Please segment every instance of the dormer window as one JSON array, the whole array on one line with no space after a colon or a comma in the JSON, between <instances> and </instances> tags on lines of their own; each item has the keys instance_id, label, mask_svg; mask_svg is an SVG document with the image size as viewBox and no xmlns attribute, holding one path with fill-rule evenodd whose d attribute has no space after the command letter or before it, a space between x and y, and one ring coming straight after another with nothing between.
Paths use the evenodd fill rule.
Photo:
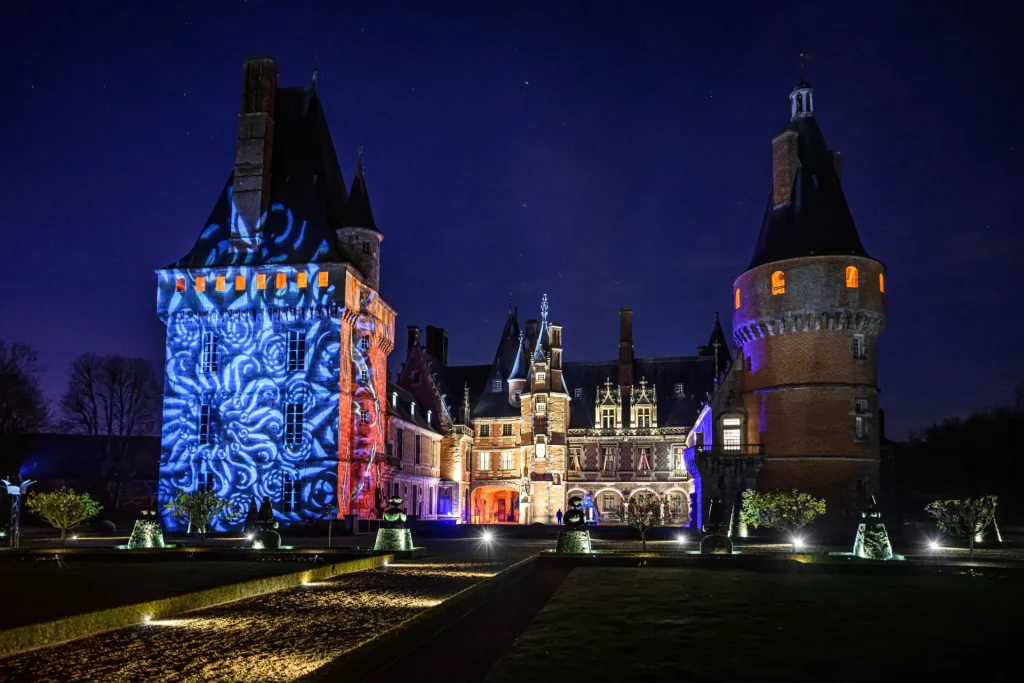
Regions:
<instances>
[{"instance_id":1,"label":"dormer window","mask_svg":"<svg viewBox=\"0 0 1024 683\"><path fill-rule=\"evenodd\" d=\"M676 383L674 386L674 392L676 396L684 396L684 383Z\"/></svg>"},{"instance_id":2,"label":"dormer window","mask_svg":"<svg viewBox=\"0 0 1024 683\"><path fill-rule=\"evenodd\" d=\"M502 380L500 378L492 380L492 390L495 392L500 392L502 389Z\"/></svg>"},{"instance_id":3,"label":"dormer window","mask_svg":"<svg viewBox=\"0 0 1024 683\"><path fill-rule=\"evenodd\" d=\"M397 407L397 401L398 393L393 391L392 396L392 405L393 407Z\"/></svg>"},{"instance_id":4,"label":"dormer window","mask_svg":"<svg viewBox=\"0 0 1024 683\"><path fill-rule=\"evenodd\" d=\"M544 383L546 380L546 373L544 372L537 372L536 375L536 382L540 384Z\"/></svg>"},{"instance_id":5,"label":"dormer window","mask_svg":"<svg viewBox=\"0 0 1024 683\"><path fill-rule=\"evenodd\" d=\"M575 388L574 391L574 398L582 398L583 393L581 388Z\"/></svg>"},{"instance_id":6,"label":"dormer window","mask_svg":"<svg viewBox=\"0 0 1024 683\"><path fill-rule=\"evenodd\" d=\"M536 413L539 415L546 415L546 403L542 401L536 403Z\"/></svg>"},{"instance_id":7,"label":"dormer window","mask_svg":"<svg viewBox=\"0 0 1024 683\"><path fill-rule=\"evenodd\" d=\"M785 293L785 276L783 271L776 271L772 273L771 278L772 295L780 295Z\"/></svg>"},{"instance_id":8,"label":"dormer window","mask_svg":"<svg viewBox=\"0 0 1024 683\"><path fill-rule=\"evenodd\" d=\"M415 409L416 405L415 401L414 401L410 403L410 415L414 417L415 417Z\"/></svg>"},{"instance_id":9,"label":"dormer window","mask_svg":"<svg viewBox=\"0 0 1024 683\"><path fill-rule=\"evenodd\" d=\"M428 410L427 412L426 419L427 424L429 425L431 421L432 414L432 410Z\"/></svg>"}]
</instances>

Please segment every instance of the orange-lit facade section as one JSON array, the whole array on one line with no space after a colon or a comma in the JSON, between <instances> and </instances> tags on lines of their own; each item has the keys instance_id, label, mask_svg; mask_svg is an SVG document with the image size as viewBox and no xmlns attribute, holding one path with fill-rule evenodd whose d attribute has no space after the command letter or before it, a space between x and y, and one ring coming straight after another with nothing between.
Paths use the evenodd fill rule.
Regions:
<instances>
[{"instance_id":1,"label":"orange-lit facade section","mask_svg":"<svg viewBox=\"0 0 1024 683\"><path fill-rule=\"evenodd\" d=\"M176 292L181 293L185 291L185 278L177 278L175 288L176 286Z\"/></svg>"},{"instance_id":2,"label":"orange-lit facade section","mask_svg":"<svg viewBox=\"0 0 1024 683\"><path fill-rule=\"evenodd\" d=\"M275 284L276 288L281 289L286 288L287 284L287 277L285 273L278 273L276 276L276 280Z\"/></svg>"},{"instance_id":3,"label":"orange-lit facade section","mask_svg":"<svg viewBox=\"0 0 1024 683\"><path fill-rule=\"evenodd\" d=\"M244 291L246 288L246 279L244 275L236 275L234 288L235 287L236 291Z\"/></svg>"},{"instance_id":4,"label":"orange-lit facade section","mask_svg":"<svg viewBox=\"0 0 1024 683\"><path fill-rule=\"evenodd\" d=\"M226 284L226 280L225 276L217 276L215 282L215 287L216 291L225 291Z\"/></svg>"},{"instance_id":5,"label":"orange-lit facade section","mask_svg":"<svg viewBox=\"0 0 1024 683\"><path fill-rule=\"evenodd\" d=\"M734 296L734 308L738 310L741 304L741 299L740 288L736 288Z\"/></svg>"},{"instance_id":6,"label":"orange-lit facade section","mask_svg":"<svg viewBox=\"0 0 1024 683\"><path fill-rule=\"evenodd\" d=\"M197 292L204 292L206 285L206 278L202 276L198 276L195 283Z\"/></svg>"},{"instance_id":7,"label":"orange-lit facade section","mask_svg":"<svg viewBox=\"0 0 1024 683\"><path fill-rule=\"evenodd\" d=\"M266 274L256 274L256 290L264 290L266 287L266 281L267 279Z\"/></svg>"},{"instance_id":8,"label":"orange-lit facade section","mask_svg":"<svg viewBox=\"0 0 1024 683\"><path fill-rule=\"evenodd\" d=\"M783 271L774 271L771 277L772 295L780 295L785 293L785 276Z\"/></svg>"},{"instance_id":9,"label":"orange-lit facade section","mask_svg":"<svg viewBox=\"0 0 1024 683\"><path fill-rule=\"evenodd\" d=\"M328 286L329 282L329 273L326 271L320 271L317 276L318 280L317 282L318 286L323 287Z\"/></svg>"},{"instance_id":10,"label":"orange-lit facade section","mask_svg":"<svg viewBox=\"0 0 1024 683\"><path fill-rule=\"evenodd\" d=\"M885 293L885 281L884 274L880 272L879 277L879 289L880 293Z\"/></svg>"},{"instance_id":11,"label":"orange-lit facade section","mask_svg":"<svg viewBox=\"0 0 1024 683\"><path fill-rule=\"evenodd\" d=\"M308 274L304 272L299 272L297 275L297 284L298 288L303 289L307 287L308 283Z\"/></svg>"},{"instance_id":12,"label":"orange-lit facade section","mask_svg":"<svg viewBox=\"0 0 1024 683\"><path fill-rule=\"evenodd\" d=\"M859 278L858 269L853 266L848 266L845 271L846 287L849 288L855 288L859 287Z\"/></svg>"}]
</instances>

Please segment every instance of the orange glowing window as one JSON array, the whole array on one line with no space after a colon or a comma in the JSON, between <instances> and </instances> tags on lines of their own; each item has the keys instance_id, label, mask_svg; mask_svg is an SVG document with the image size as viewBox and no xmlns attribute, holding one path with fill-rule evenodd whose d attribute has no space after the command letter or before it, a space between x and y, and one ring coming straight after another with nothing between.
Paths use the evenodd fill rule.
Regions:
<instances>
[{"instance_id":1,"label":"orange glowing window","mask_svg":"<svg viewBox=\"0 0 1024 683\"><path fill-rule=\"evenodd\" d=\"M180 293L185 291L185 278L176 278L176 292Z\"/></svg>"},{"instance_id":2,"label":"orange glowing window","mask_svg":"<svg viewBox=\"0 0 1024 683\"><path fill-rule=\"evenodd\" d=\"M301 272L297 274L297 284L298 288L306 288L308 283L308 276L306 272Z\"/></svg>"},{"instance_id":3,"label":"orange glowing window","mask_svg":"<svg viewBox=\"0 0 1024 683\"><path fill-rule=\"evenodd\" d=\"M267 279L266 274L256 274L256 290L264 290L266 287L266 281Z\"/></svg>"},{"instance_id":4,"label":"orange glowing window","mask_svg":"<svg viewBox=\"0 0 1024 683\"><path fill-rule=\"evenodd\" d=\"M882 293L886 292L885 291L885 281L884 274L880 272L879 277L879 291Z\"/></svg>"},{"instance_id":5,"label":"orange glowing window","mask_svg":"<svg viewBox=\"0 0 1024 683\"><path fill-rule=\"evenodd\" d=\"M246 279L244 275L236 275L235 280L235 287L236 291L245 291L246 287Z\"/></svg>"},{"instance_id":6,"label":"orange glowing window","mask_svg":"<svg viewBox=\"0 0 1024 683\"><path fill-rule=\"evenodd\" d=\"M276 276L276 282L275 284L276 288L281 289L286 288L287 284L287 277L285 273L278 273Z\"/></svg>"},{"instance_id":7,"label":"orange glowing window","mask_svg":"<svg viewBox=\"0 0 1024 683\"><path fill-rule=\"evenodd\" d=\"M195 285L196 291L201 292L205 292L206 281L206 277L200 276L196 278Z\"/></svg>"},{"instance_id":8,"label":"orange glowing window","mask_svg":"<svg viewBox=\"0 0 1024 683\"><path fill-rule=\"evenodd\" d=\"M859 285L858 271L856 267L848 266L846 269L846 288L857 288Z\"/></svg>"},{"instance_id":9,"label":"orange glowing window","mask_svg":"<svg viewBox=\"0 0 1024 683\"><path fill-rule=\"evenodd\" d=\"M785 293L785 274L781 271L774 271L771 277L772 295L779 295Z\"/></svg>"},{"instance_id":10,"label":"orange glowing window","mask_svg":"<svg viewBox=\"0 0 1024 683\"><path fill-rule=\"evenodd\" d=\"M215 287L216 291L225 291L225 276L217 276L215 282Z\"/></svg>"},{"instance_id":11,"label":"orange glowing window","mask_svg":"<svg viewBox=\"0 0 1024 683\"><path fill-rule=\"evenodd\" d=\"M740 307L741 299L740 290L738 287L735 291L735 297L734 306L737 311Z\"/></svg>"},{"instance_id":12,"label":"orange glowing window","mask_svg":"<svg viewBox=\"0 0 1024 683\"><path fill-rule=\"evenodd\" d=\"M317 283L319 287L324 287L328 286L329 282L329 273L326 271L320 271L318 274L318 279Z\"/></svg>"}]
</instances>

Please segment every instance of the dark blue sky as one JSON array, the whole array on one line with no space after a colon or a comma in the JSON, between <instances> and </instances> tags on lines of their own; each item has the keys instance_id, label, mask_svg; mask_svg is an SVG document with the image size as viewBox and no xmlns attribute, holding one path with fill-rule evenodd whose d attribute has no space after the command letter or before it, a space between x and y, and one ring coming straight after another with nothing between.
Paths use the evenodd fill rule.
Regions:
<instances>
[{"instance_id":1,"label":"dark blue sky","mask_svg":"<svg viewBox=\"0 0 1024 683\"><path fill-rule=\"evenodd\" d=\"M189 251L233 165L242 58L255 53L276 56L282 86L308 83L316 59L321 94L347 181L351 181L357 144L365 145L370 195L383 234L382 291L405 324L448 327L452 360L459 363L490 362L511 293L522 318L537 316L541 293L549 293L553 320L563 322L567 361L615 357L618 307L633 307L637 355L690 355L706 339L716 309L729 325L731 283L749 262L771 181L770 139L788 123L788 92L797 76L799 53L808 51L818 119L831 147L842 150L845 191L866 249L888 265L888 327L878 349L882 400L893 436L936 419L1007 401L1024 372L1019 350L1024 292L1020 279L1023 179L1021 30L1013 3L846 3L420 3L282 3L224 1L152 8L150 3L20 3L4 8L7 31L0 52L5 104L0 109L0 224L4 246L0 253L0 338L30 343L40 351L47 392L58 397L73 355L88 350L145 356L162 365L163 328L155 315L155 270Z\"/></svg>"}]
</instances>

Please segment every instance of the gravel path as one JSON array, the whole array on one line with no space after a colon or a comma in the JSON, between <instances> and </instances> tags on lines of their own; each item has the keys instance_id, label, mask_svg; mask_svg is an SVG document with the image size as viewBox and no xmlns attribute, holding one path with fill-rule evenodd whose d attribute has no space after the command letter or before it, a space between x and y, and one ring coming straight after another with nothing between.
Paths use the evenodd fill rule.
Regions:
<instances>
[{"instance_id":1,"label":"gravel path","mask_svg":"<svg viewBox=\"0 0 1024 683\"><path fill-rule=\"evenodd\" d=\"M361 642L499 571L505 563L468 562L447 564L420 562L367 571L186 614L178 618L132 627L21 654L0 660L0 681L102 681L111 683L149 681L290 681L313 670Z\"/></svg>"}]
</instances>

